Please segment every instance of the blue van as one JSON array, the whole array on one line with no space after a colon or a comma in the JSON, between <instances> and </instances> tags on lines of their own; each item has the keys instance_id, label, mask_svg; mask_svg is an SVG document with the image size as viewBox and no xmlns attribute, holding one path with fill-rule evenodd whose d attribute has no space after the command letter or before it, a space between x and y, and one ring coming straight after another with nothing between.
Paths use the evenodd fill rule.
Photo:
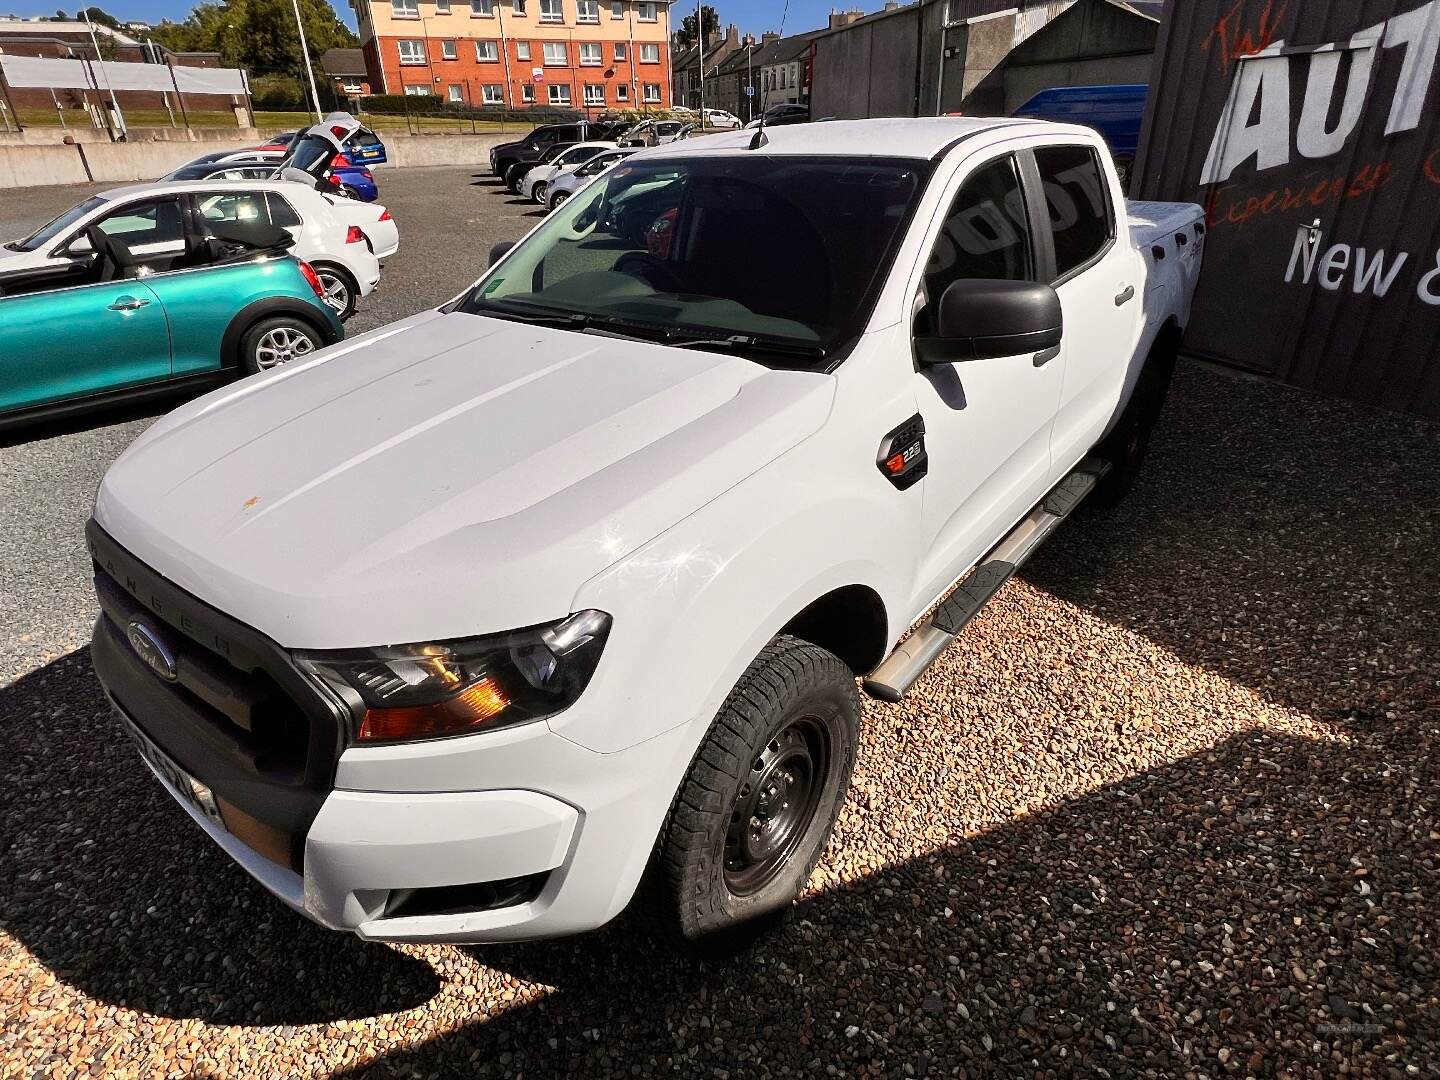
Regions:
<instances>
[{"instance_id":1,"label":"blue van","mask_svg":"<svg viewBox=\"0 0 1440 1080\"><path fill-rule=\"evenodd\" d=\"M1097 129L1110 145L1123 184L1128 185L1130 170L1137 153L1148 92L1146 84L1125 84L1075 87L1059 87L1042 90L1014 111L1014 116L1080 124Z\"/></svg>"}]
</instances>

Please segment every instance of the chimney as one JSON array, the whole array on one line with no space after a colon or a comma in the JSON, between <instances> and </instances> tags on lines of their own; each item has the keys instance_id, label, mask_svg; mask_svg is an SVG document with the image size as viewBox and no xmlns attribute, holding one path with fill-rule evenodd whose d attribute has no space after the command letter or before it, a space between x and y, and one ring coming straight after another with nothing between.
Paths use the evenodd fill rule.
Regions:
<instances>
[{"instance_id":1,"label":"chimney","mask_svg":"<svg viewBox=\"0 0 1440 1080\"><path fill-rule=\"evenodd\" d=\"M888 12L898 10L901 5L897 0L887 0L884 6L883 11Z\"/></svg>"},{"instance_id":2,"label":"chimney","mask_svg":"<svg viewBox=\"0 0 1440 1080\"><path fill-rule=\"evenodd\" d=\"M740 38L738 26L732 23L727 26L726 36L723 43L738 49L740 44Z\"/></svg>"},{"instance_id":3,"label":"chimney","mask_svg":"<svg viewBox=\"0 0 1440 1080\"><path fill-rule=\"evenodd\" d=\"M765 32L762 34L761 43L763 45L767 45L772 42L779 40L781 36L776 32Z\"/></svg>"},{"instance_id":4,"label":"chimney","mask_svg":"<svg viewBox=\"0 0 1440 1080\"><path fill-rule=\"evenodd\" d=\"M829 16L828 28L832 29L850 24L865 16L862 11L855 10L839 12L832 10Z\"/></svg>"}]
</instances>

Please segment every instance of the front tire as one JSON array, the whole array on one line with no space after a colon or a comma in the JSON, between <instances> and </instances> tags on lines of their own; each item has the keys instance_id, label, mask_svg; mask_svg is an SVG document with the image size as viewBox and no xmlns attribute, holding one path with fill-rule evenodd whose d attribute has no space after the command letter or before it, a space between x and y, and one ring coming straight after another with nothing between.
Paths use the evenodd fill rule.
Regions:
<instances>
[{"instance_id":1,"label":"front tire","mask_svg":"<svg viewBox=\"0 0 1440 1080\"><path fill-rule=\"evenodd\" d=\"M1152 350L1139 376L1130 400L1111 432L1096 446L1095 454L1111 463L1111 468L1085 502L1092 507L1107 508L1116 506L1130 493L1137 481L1147 453L1151 434L1161 414L1173 377L1177 356L1177 343L1167 334Z\"/></svg>"},{"instance_id":2,"label":"front tire","mask_svg":"<svg viewBox=\"0 0 1440 1080\"><path fill-rule=\"evenodd\" d=\"M667 936L709 954L728 954L744 948L782 919L807 882L829 838L850 783L858 739L860 708L853 672L831 652L792 636L775 638L750 665L725 702L695 756L675 798L658 842L654 877L655 915Z\"/></svg>"},{"instance_id":3,"label":"front tire","mask_svg":"<svg viewBox=\"0 0 1440 1080\"><path fill-rule=\"evenodd\" d=\"M561 206L570 196L568 192L564 191L559 191L550 196L548 202L548 209L552 212Z\"/></svg>"},{"instance_id":4,"label":"front tire","mask_svg":"<svg viewBox=\"0 0 1440 1080\"><path fill-rule=\"evenodd\" d=\"M546 202L547 183L541 180L532 188L529 201L542 204Z\"/></svg>"},{"instance_id":5,"label":"front tire","mask_svg":"<svg viewBox=\"0 0 1440 1080\"><path fill-rule=\"evenodd\" d=\"M248 375L272 369L317 350L324 344L318 331L302 317L291 315L281 315L260 320L244 334L241 344L241 362L244 370Z\"/></svg>"},{"instance_id":6,"label":"front tire","mask_svg":"<svg viewBox=\"0 0 1440 1080\"><path fill-rule=\"evenodd\" d=\"M511 195L520 196L521 182L526 171L521 165L515 164L508 168L505 175L505 186Z\"/></svg>"}]
</instances>

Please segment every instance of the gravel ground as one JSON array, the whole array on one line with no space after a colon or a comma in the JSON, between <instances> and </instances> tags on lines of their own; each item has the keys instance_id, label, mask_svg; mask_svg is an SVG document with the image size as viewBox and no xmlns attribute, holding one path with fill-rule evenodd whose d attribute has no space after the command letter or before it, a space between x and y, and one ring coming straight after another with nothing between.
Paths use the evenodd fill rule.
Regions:
<instances>
[{"instance_id":1,"label":"gravel ground","mask_svg":"<svg viewBox=\"0 0 1440 1080\"><path fill-rule=\"evenodd\" d=\"M870 702L854 791L806 898L784 930L729 965L701 964L659 950L632 917L580 939L501 948L371 946L315 928L274 902L203 838L155 785L106 716L81 645L91 609L76 538L99 472L144 420L0 448L1 614L0 771L0 1075L409 1076L510 1075L1241 1076L1440 1076L1440 686L1440 460L1436 427L1189 366L1181 370L1141 486L1125 506L1068 523L899 707ZM438 266L453 244L396 260L386 284L387 318L438 300L477 267L519 212L490 189L454 193L457 171L398 175L386 185L414 254L430 198L437 230L453 231L457 205L476 208L464 265Z\"/></svg>"}]
</instances>

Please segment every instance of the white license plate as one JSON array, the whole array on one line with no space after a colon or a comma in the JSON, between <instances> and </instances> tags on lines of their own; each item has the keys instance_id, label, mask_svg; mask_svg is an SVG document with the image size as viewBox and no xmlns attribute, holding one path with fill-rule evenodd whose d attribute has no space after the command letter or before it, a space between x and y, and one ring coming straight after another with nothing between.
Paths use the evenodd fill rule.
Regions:
<instances>
[{"instance_id":1,"label":"white license plate","mask_svg":"<svg viewBox=\"0 0 1440 1080\"><path fill-rule=\"evenodd\" d=\"M144 760L154 768L176 797L200 810L208 819L221 828L225 827L215 796L210 788L183 769L122 713L121 718Z\"/></svg>"}]
</instances>

